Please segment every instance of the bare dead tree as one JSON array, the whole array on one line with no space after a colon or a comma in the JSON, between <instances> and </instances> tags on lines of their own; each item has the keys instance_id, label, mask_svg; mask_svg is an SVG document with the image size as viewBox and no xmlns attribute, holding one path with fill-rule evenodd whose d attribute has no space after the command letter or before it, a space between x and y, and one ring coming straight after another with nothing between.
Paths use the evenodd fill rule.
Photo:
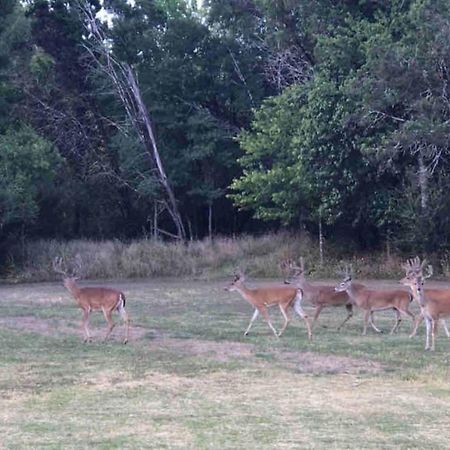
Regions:
<instances>
[{"instance_id":1,"label":"bare dead tree","mask_svg":"<svg viewBox=\"0 0 450 450\"><path fill-rule=\"evenodd\" d=\"M305 57L294 45L290 47L276 51L272 50L268 51L267 59L264 69L266 79L280 92L287 87L296 84L303 84L312 77L313 71L311 63Z\"/></svg>"},{"instance_id":2,"label":"bare dead tree","mask_svg":"<svg viewBox=\"0 0 450 450\"><path fill-rule=\"evenodd\" d=\"M166 197L163 202L177 230L175 237L184 240L186 235L182 219L173 190L165 171L160 155L153 129L151 117L142 97L140 87L134 70L128 63L119 61L111 51L110 41L104 30L87 3L80 3L79 5L88 35L85 47L96 66L112 83L116 94L125 108L126 114L144 147L157 176L158 180L162 187Z\"/></svg>"}]
</instances>

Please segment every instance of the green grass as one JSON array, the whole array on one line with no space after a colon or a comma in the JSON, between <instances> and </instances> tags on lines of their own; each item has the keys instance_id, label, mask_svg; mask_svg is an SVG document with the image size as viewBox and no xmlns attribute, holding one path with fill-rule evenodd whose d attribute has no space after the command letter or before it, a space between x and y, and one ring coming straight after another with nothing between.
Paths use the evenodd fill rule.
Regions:
<instances>
[{"instance_id":1,"label":"green grass","mask_svg":"<svg viewBox=\"0 0 450 450\"><path fill-rule=\"evenodd\" d=\"M345 309L323 310L311 344L307 340L304 324L295 318L280 340L275 339L264 322L258 320L248 337L242 336L253 311L237 294L223 291L224 282L187 282L180 280L151 280L136 282L112 283L127 293L129 313L133 320L132 340L127 346L122 345L123 327L116 327L111 340L104 344L100 342L105 325L101 314L92 315L91 328L96 341L83 345L79 328L81 314L60 284L32 284L1 287L0 306L0 448L15 449L137 449L141 448L168 449L360 449L446 449L450 440L450 369L449 342L443 333L439 333L436 353L424 353L424 330L414 339L408 339L409 323L406 319L397 335L361 335L362 317L358 312L338 334L334 329L345 316ZM376 314L377 324L387 332L393 324L393 315L389 313ZM281 324L280 313L275 309L270 312L277 329Z\"/></svg>"}]
</instances>

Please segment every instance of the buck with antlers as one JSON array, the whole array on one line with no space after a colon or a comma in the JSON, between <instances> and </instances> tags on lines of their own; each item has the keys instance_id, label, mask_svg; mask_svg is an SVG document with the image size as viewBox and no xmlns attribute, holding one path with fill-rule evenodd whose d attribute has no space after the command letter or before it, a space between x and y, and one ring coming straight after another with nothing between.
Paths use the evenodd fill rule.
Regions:
<instances>
[{"instance_id":1,"label":"buck with antlers","mask_svg":"<svg viewBox=\"0 0 450 450\"><path fill-rule=\"evenodd\" d=\"M108 326L104 341L106 341L111 333L115 325L112 319L113 312L117 310L126 326L125 338L123 342L124 344L128 343L130 322L128 315L125 309L126 298L123 292L111 288L101 287L79 287L76 282L79 278L73 273L69 275L67 270L63 269L62 258L56 258L53 262L53 267L56 272L63 275L63 281L64 285L74 298L78 305L83 310L82 329L84 333L84 341L87 342L91 341L88 326L88 322L91 312L96 311L102 311L107 322ZM81 269L81 264L78 258L77 263L78 268Z\"/></svg>"},{"instance_id":2,"label":"buck with antlers","mask_svg":"<svg viewBox=\"0 0 450 450\"><path fill-rule=\"evenodd\" d=\"M375 331L379 333L382 331L377 328L373 322L372 313L376 311L392 309L396 312L396 321L390 333L392 334L397 331L401 321L401 313L410 317L414 327L415 318L414 314L408 310L413 297L407 292L399 289L391 290L382 290L368 289L365 285L353 283L348 268L346 275L343 281L335 288L337 292L347 292L351 300L360 308L364 310L364 322L363 335L367 334L367 325L370 324Z\"/></svg>"},{"instance_id":3,"label":"buck with antlers","mask_svg":"<svg viewBox=\"0 0 450 450\"><path fill-rule=\"evenodd\" d=\"M418 327L422 320L425 319L426 327L426 341L425 350L435 350L435 335L437 331L437 325L440 319L449 338L450 336L448 329L443 318L450 316L450 289L424 289L425 280L432 276L433 270L431 265L427 265L427 274L423 273L426 263L425 259L421 262L419 257L407 261L402 266L406 273L406 275L400 282L411 289L412 295L419 305L422 315L418 317L413 331L410 336L411 337L415 335ZM431 348L430 345L430 334L431 336Z\"/></svg>"},{"instance_id":4,"label":"buck with antlers","mask_svg":"<svg viewBox=\"0 0 450 450\"><path fill-rule=\"evenodd\" d=\"M228 291L236 291L255 308L254 313L244 335L248 335L252 325L261 312L268 325L276 337L281 336L290 321L289 310L292 307L297 314L304 320L308 331L308 337L310 341L312 338L311 326L307 315L302 308L302 299L301 292L298 288L282 285L277 285L255 288L249 288L244 284L245 278L243 274L238 272L234 277L229 286L224 289ZM274 305L278 305L283 316L284 320L284 324L279 333L277 333L270 320L267 308Z\"/></svg>"},{"instance_id":5,"label":"buck with antlers","mask_svg":"<svg viewBox=\"0 0 450 450\"><path fill-rule=\"evenodd\" d=\"M310 282L306 279L304 261L303 257L300 257L300 267L290 259L283 261L280 265L282 270L289 275L290 281L285 280L285 283L289 284L293 283L302 290L303 300L310 303L315 309L312 325L316 322L323 308L328 307L345 307L347 311L347 316L343 322L337 327L338 332L344 324L353 316L353 305L351 300L346 292L337 292L333 285L317 285Z\"/></svg>"}]
</instances>

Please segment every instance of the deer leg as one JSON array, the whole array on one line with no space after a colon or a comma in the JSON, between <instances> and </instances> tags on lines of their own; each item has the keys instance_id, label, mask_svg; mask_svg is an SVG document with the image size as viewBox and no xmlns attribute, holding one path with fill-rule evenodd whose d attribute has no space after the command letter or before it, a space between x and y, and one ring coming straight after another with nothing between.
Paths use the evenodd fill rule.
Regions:
<instances>
[{"instance_id":1,"label":"deer leg","mask_svg":"<svg viewBox=\"0 0 450 450\"><path fill-rule=\"evenodd\" d=\"M401 321L401 315L399 310L398 309L394 309L394 310L396 317L396 321L393 327L390 332L391 335L397 332L398 329L400 325Z\"/></svg>"},{"instance_id":2,"label":"deer leg","mask_svg":"<svg viewBox=\"0 0 450 450\"><path fill-rule=\"evenodd\" d=\"M425 318L426 332L426 339L425 350L429 350L430 348L430 343L431 325L431 319L427 318L429 317L423 317Z\"/></svg>"},{"instance_id":3,"label":"deer leg","mask_svg":"<svg viewBox=\"0 0 450 450\"><path fill-rule=\"evenodd\" d=\"M337 331L341 331L340 330L345 323L353 316L353 305L351 304L346 304L345 307L347 311L347 316L343 322L338 326Z\"/></svg>"},{"instance_id":4,"label":"deer leg","mask_svg":"<svg viewBox=\"0 0 450 450\"><path fill-rule=\"evenodd\" d=\"M106 310L103 308L102 310L105 318L108 323L108 326L106 334L104 338L104 342L107 340L113 329L115 325L112 319L112 311L108 310Z\"/></svg>"},{"instance_id":5,"label":"deer leg","mask_svg":"<svg viewBox=\"0 0 450 450\"><path fill-rule=\"evenodd\" d=\"M124 303L120 303L119 307L117 308L120 315L122 319L126 326L125 338L123 342L123 344L126 344L128 342L129 336L130 320L128 315L123 304Z\"/></svg>"},{"instance_id":6,"label":"deer leg","mask_svg":"<svg viewBox=\"0 0 450 450\"><path fill-rule=\"evenodd\" d=\"M305 313L301 305L302 300L301 296L297 295L295 300L294 303L294 310L305 322L307 328L308 334L308 338L311 342L312 338L312 330L308 315Z\"/></svg>"},{"instance_id":7,"label":"deer leg","mask_svg":"<svg viewBox=\"0 0 450 450\"><path fill-rule=\"evenodd\" d=\"M410 338L414 337L417 333L417 330L420 324L424 319L423 313L421 312L416 318L413 324L413 329L409 337Z\"/></svg>"},{"instance_id":8,"label":"deer leg","mask_svg":"<svg viewBox=\"0 0 450 450\"><path fill-rule=\"evenodd\" d=\"M362 335L366 335L367 333L367 327L369 320L370 314L371 316L371 312L370 310L366 310L364 314L364 325Z\"/></svg>"},{"instance_id":9,"label":"deer leg","mask_svg":"<svg viewBox=\"0 0 450 450\"><path fill-rule=\"evenodd\" d=\"M431 351L434 351L435 349L435 336L437 332L437 328L439 320L440 319L432 319L431 335L432 339L431 347Z\"/></svg>"},{"instance_id":10,"label":"deer leg","mask_svg":"<svg viewBox=\"0 0 450 450\"><path fill-rule=\"evenodd\" d=\"M414 333L416 325L416 318L414 314L407 308L400 312L411 317L412 323L412 331L410 337Z\"/></svg>"},{"instance_id":11,"label":"deer leg","mask_svg":"<svg viewBox=\"0 0 450 450\"><path fill-rule=\"evenodd\" d=\"M285 305L279 304L279 307L282 314L284 318L284 324L282 328L279 332L278 335L280 337L282 335L286 328L288 324L290 319L288 314L286 310L287 309Z\"/></svg>"},{"instance_id":12,"label":"deer leg","mask_svg":"<svg viewBox=\"0 0 450 450\"><path fill-rule=\"evenodd\" d=\"M368 321L369 323L372 327L377 333L383 333L381 332L383 331L376 327L373 321L373 317L374 311L370 311L370 314L368 314Z\"/></svg>"},{"instance_id":13,"label":"deer leg","mask_svg":"<svg viewBox=\"0 0 450 450\"><path fill-rule=\"evenodd\" d=\"M260 306L259 310L261 314L262 314L268 325L276 337L278 338L279 335L278 334L276 330L273 326L270 320L270 318L266 307L264 306Z\"/></svg>"},{"instance_id":14,"label":"deer leg","mask_svg":"<svg viewBox=\"0 0 450 450\"><path fill-rule=\"evenodd\" d=\"M322 309L323 309L323 305L318 305L317 307L316 305L315 311L312 322L312 325L313 327L318 318Z\"/></svg>"},{"instance_id":15,"label":"deer leg","mask_svg":"<svg viewBox=\"0 0 450 450\"><path fill-rule=\"evenodd\" d=\"M247 336L251 328L253 323L256 319L258 317L259 313L258 309L255 309L255 310L248 326L245 332L244 333L245 336Z\"/></svg>"},{"instance_id":16,"label":"deer leg","mask_svg":"<svg viewBox=\"0 0 450 450\"><path fill-rule=\"evenodd\" d=\"M83 309L82 328L84 331L84 342L90 342L91 340L88 327L88 322L90 314L90 310L88 309Z\"/></svg>"},{"instance_id":17,"label":"deer leg","mask_svg":"<svg viewBox=\"0 0 450 450\"><path fill-rule=\"evenodd\" d=\"M447 336L447 338L450 338L450 333L447 327L446 321L444 319L440 319L441 322L445 332Z\"/></svg>"}]
</instances>

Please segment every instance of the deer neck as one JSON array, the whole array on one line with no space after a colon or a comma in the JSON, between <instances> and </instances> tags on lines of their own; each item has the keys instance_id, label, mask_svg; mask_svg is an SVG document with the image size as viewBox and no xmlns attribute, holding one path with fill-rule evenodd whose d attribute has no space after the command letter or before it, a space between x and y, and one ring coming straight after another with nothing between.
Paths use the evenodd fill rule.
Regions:
<instances>
[{"instance_id":1,"label":"deer neck","mask_svg":"<svg viewBox=\"0 0 450 450\"><path fill-rule=\"evenodd\" d=\"M77 299L81 291L81 288L78 287L75 282L70 282L66 284L65 285L66 289L70 292L75 299Z\"/></svg>"},{"instance_id":2,"label":"deer neck","mask_svg":"<svg viewBox=\"0 0 450 450\"><path fill-rule=\"evenodd\" d=\"M304 275L303 275L299 277L296 284L307 294L313 293L315 290L315 289L314 285L309 282L305 277Z\"/></svg>"},{"instance_id":3,"label":"deer neck","mask_svg":"<svg viewBox=\"0 0 450 450\"><path fill-rule=\"evenodd\" d=\"M412 288L412 293L413 297L419 304L421 308L424 308L426 304L424 292L423 288L419 291L416 287Z\"/></svg>"},{"instance_id":4,"label":"deer neck","mask_svg":"<svg viewBox=\"0 0 450 450\"><path fill-rule=\"evenodd\" d=\"M358 297L359 292L365 287L361 286L357 286L352 283L351 283L345 292L347 292L348 296L354 301L356 301Z\"/></svg>"},{"instance_id":5,"label":"deer neck","mask_svg":"<svg viewBox=\"0 0 450 450\"><path fill-rule=\"evenodd\" d=\"M238 284L240 285L236 285L236 289L243 298L249 302L252 303L251 298L252 300L253 289L251 289L246 286L242 283Z\"/></svg>"}]
</instances>

